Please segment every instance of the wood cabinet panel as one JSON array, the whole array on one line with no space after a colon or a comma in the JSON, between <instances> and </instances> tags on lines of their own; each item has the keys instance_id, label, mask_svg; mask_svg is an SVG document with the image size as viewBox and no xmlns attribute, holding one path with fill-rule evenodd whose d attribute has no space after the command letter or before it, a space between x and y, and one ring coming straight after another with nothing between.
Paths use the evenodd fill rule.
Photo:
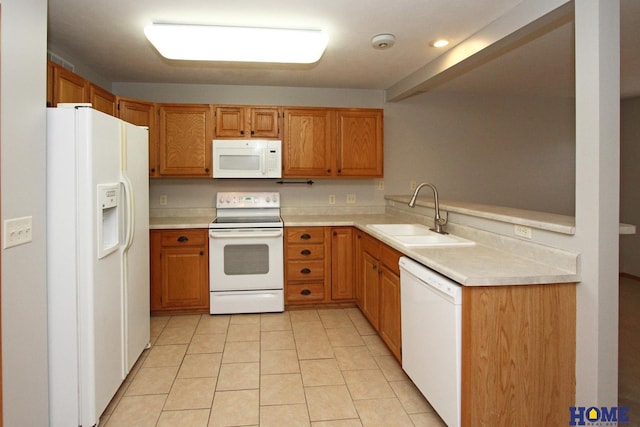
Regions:
<instances>
[{"instance_id":1,"label":"wood cabinet panel","mask_svg":"<svg viewBox=\"0 0 640 427\"><path fill-rule=\"evenodd\" d=\"M328 236L328 227L285 227L285 275L286 281L285 286L286 304L314 304L326 302L331 295L327 291L331 279L330 272L330 254L327 250L326 243L331 241Z\"/></svg>"},{"instance_id":2,"label":"wood cabinet panel","mask_svg":"<svg viewBox=\"0 0 640 427\"><path fill-rule=\"evenodd\" d=\"M103 112L112 116L116 116L116 96L94 84L89 84L89 101L94 109Z\"/></svg>"},{"instance_id":3,"label":"wood cabinet panel","mask_svg":"<svg viewBox=\"0 0 640 427\"><path fill-rule=\"evenodd\" d=\"M312 283L296 284L289 284L287 287L287 294L286 296L288 303L320 303L325 300L324 283L320 282L315 283L311 282Z\"/></svg>"},{"instance_id":4,"label":"wood cabinet panel","mask_svg":"<svg viewBox=\"0 0 640 427\"><path fill-rule=\"evenodd\" d=\"M383 177L383 137L382 110L338 110L337 115L338 126L337 135L337 171L339 176L356 176Z\"/></svg>"},{"instance_id":5,"label":"wood cabinet panel","mask_svg":"<svg viewBox=\"0 0 640 427\"><path fill-rule=\"evenodd\" d=\"M207 105L192 105L165 104L160 106L160 145L159 154L160 176L169 176L211 177L212 154L211 152L213 135L212 115L211 106Z\"/></svg>"},{"instance_id":6,"label":"wood cabinet panel","mask_svg":"<svg viewBox=\"0 0 640 427\"><path fill-rule=\"evenodd\" d=\"M199 312L208 312L209 306L208 243L208 229L185 229L183 230L151 230L150 234L151 254L151 299L150 304L152 312L177 312L195 310Z\"/></svg>"},{"instance_id":7,"label":"wood cabinet panel","mask_svg":"<svg viewBox=\"0 0 640 427\"><path fill-rule=\"evenodd\" d=\"M320 260L289 261L287 264L288 267L287 272L287 280L294 281L305 281L309 280L316 281L322 281L325 275L324 260L320 259Z\"/></svg>"},{"instance_id":8,"label":"wood cabinet panel","mask_svg":"<svg viewBox=\"0 0 640 427\"><path fill-rule=\"evenodd\" d=\"M159 143L158 134L158 125L157 121L158 115L157 104L138 100L118 97L117 102L118 117L130 123L140 126L146 126L149 130L149 177L155 177L159 176L158 154L158 147Z\"/></svg>"},{"instance_id":9,"label":"wood cabinet panel","mask_svg":"<svg viewBox=\"0 0 640 427\"><path fill-rule=\"evenodd\" d=\"M567 423L567 408L575 404L575 319L576 313L575 284L547 284L543 285L480 287L463 287L462 356L462 425L469 426L481 425L502 426L530 425L535 418L535 425L562 425Z\"/></svg>"},{"instance_id":10,"label":"wood cabinet panel","mask_svg":"<svg viewBox=\"0 0 640 427\"><path fill-rule=\"evenodd\" d=\"M73 72L62 67L54 64L53 73L53 106L57 106L60 103L81 103L88 102L89 100L88 88L89 82Z\"/></svg>"},{"instance_id":11,"label":"wood cabinet panel","mask_svg":"<svg viewBox=\"0 0 640 427\"><path fill-rule=\"evenodd\" d=\"M380 291L379 302L380 306L379 321L379 334L381 338L389 348L398 361L401 361L401 305L399 259L402 254L398 251L384 244L381 244L380 255L380 262L382 265L382 270L380 276Z\"/></svg>"},{"instance_id":12,"label":"wood cabinet panel","mask_svg":"<svg viewBox=\"0 0 640 427\"><path fill-rule=\"evenodd\" d=\"M324 249L324 242L325 232L324 227L286 227L285 230L285 235L287 243L322 244Z\"/></svg>"},{"instance_id":13,"label":"wood cabinet panel","mask_svg":"<svg viewBox=\"0 0 640 427\"><path fill-rule=\"evenodd\" d=\"M333 124L333 111L326 109L290 109L284 108L284 114L282 160L284 177L322 177L331 176L332 172L334 139Z\"/></svg>"},{"instance_id":14,"label":"wood cabinet panel","mask_svg":"<svg viewBox=\"0 0 640 427\"><path fill-rule=\"evenodd\" d=\"M279 109L276 107L258 107L236 106L220 106L215 108L215 136L219 138L279 138Z\"/></svg>"},{"instance_id":15,"label":"wood cabinet panel","mask_svg":"<svg viewBox=\"0 0 640 427\"><path fill-rule=\"evenodd\" d=\"M350 227L333 227L331 230L331 300L350 300L354 298L353 282L354 278L353 253L353 229Z\"/></svg>"}]
</instances>

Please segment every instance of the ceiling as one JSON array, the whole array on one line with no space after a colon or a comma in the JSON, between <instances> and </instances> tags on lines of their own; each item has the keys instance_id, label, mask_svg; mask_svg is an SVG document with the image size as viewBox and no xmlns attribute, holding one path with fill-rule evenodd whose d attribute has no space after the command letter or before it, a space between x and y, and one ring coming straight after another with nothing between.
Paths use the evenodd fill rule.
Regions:
<instances>
[{"instance_id":1,"label":"ceiling","mask_svg":"<svg viewBox=\"0 0 640 427\"><path fill-rule=\"evenodd\" d=\"M267 3L261 0L222 1L208 0L111 0L107 1L67 0L49 0L49 51L72 63L76 60L111 82L134 82L254 85L367 89L387 89L438 57L445 51L429 47L429 42L441 37L449 39L451 48L519 4L523 0L396 0L392 2L380 0L272 0ZM328 32L330 38L327 50L317 63L309 65L253 64L210 62L180 62L163 59L144 37L143 27L152 22L170 22L240 26L319 28ZM533 90L570 95L573 87L573 46L572 23L568 23L535 40L477 68L473 71L439 86L435 90L520 93ZM622 94L640 94L640 5L640 0L622 0ZM379 33L394 33L397 43L389 50L378 50L371 47L370 38Z\"/></svg>"}]
</instances>

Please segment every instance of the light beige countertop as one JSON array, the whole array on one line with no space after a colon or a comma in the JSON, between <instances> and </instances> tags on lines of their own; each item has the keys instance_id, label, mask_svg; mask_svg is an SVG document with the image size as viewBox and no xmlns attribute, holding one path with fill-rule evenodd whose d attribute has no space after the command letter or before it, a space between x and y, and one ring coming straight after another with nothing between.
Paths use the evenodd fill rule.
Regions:
<instances>
[{"instance_id":1,"label":"light beige countertop","mask_svg":"<svg viewBox=\"0 0 640 427\"><path fill-rule=\"evenodd\" d=\"M405 223L402 218L394 215L284 215L283 219L286 226L354 226L424 265L465 286L546 284L551 283L570 283L579 281L577 270L577 254L538 245L515 243L521 248L513 248L515 240L510 238L504 249L489 245L492 237L482 236L468 227L449 224L449 232L476 242L474 246L454 247L411 248L397 243L367 226L367 224L398 223ZM502 241L506 239L497 238Z\"/></svg>"},{"instance_id":2,"label":"light beige countertop","mask_svg":"<svg viewBox=\"0 0 640 427\"><path fill-rule=\"evenodd\" d=\"M412 248L399 244L366 225L371 224L415 222L397 215L387 214L289 215L284 214L283 218L285 227L300 226L354 226L428 267L465 286L485 286L541 284L578 282L580 278L578 272L578 254L492 234L473 228L449 223L446 228L450 233L476 242L474 246L452 247ZM161 216L150 218L150 229L207 228L214 216ZM428 224L430 218L424 218Z\"/></svg>"}]
</instances>

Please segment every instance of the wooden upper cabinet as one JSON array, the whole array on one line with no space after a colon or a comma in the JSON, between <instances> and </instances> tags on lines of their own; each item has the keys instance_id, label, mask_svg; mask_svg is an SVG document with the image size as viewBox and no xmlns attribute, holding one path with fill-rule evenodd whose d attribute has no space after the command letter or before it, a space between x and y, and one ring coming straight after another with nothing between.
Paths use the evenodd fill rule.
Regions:
<instances>
[{"instance_id":1,"label":"wooden upper cabinet","mask_svg":"<svg viewBox=\"0 0 640 427\"><path fill-rule=\"evenodd\" d=\"M279 109L276 107L256 107L234 106L220 106L215 108L215 138L279 138Z\"/></svg>"},{"instance_id":2,"label":"wooden upper cabinet","mask_svg":"<svg viewBox=\"0 0 640 427\"><path fill-rule=\"evenodd\" d=\"M89 82L80 76L67 69L53 63L52 78L52 106L56 107L58 103L80 103L89 102Z\"/></svg>"},{"instance_id":3,"label":"wooden upper cabinet","mask_svg":"<svg viewBox=\"0 0 640 427\"><path fill-rule=\"evenodd\" d=\"M149 102L132 99L118 97L117 102L118 117L123 120L138 126L146 126L149 130L149 177L155 177L159 176L158 156L158 132L157 119L158 115L157 104Z\"/></svg>"},{"instance_id":4,"label":"wooden upper cabinet","mask_svg":"<svg viewBox=\"0 0 640 427\"><path fill-rule=\"evenodd\" d=\"M341 176L364 177L383 177L383 114L382 110L337 110L337 174Z\"/></svg>"},{"instance_id":5,"label":"wooden upper cabinet","mask_svg":"<svg viewBox=\"0 0 640 427\"><path fill-rule=\"evenodd\" d=\"M213 126L212 107L208 105L192 104L163 104L159 106L160 116L160 129L159 162L161 176L211 177Z\"/></svg>"},{"instance_id":6,"label":"wooden upper cabinet","mask_svg":"<svg viewBox=\"0 0 640 427\"><path fill-rule=\"evenodd\" d=\"M116 96L98 86L93 84L89 84L89 101L94 109L103 112L112 116L116 116L117 108L116 100Z\"/></svg>"},{"instance_id":7,"label":"wooden upper cabinet","mask_svg":"<svg viewBox=\"0 0 640 427\"><path fill-rule=\"evenodd\" d=\"M285 109L284 113L282 158L283 166L283 177L326 177L331 176L333 172L332 165L333 161L332 150L334 137L333 126L333 111L329 109L309 109Z\"/></svg>"}]
</instances>

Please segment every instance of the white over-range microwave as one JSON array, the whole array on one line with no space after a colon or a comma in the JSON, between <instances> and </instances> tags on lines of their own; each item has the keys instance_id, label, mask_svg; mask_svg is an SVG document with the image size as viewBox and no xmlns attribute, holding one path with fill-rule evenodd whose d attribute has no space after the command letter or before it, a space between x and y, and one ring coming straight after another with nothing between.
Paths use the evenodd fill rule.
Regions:
<instances>
[{"instance_id":1,"label":"white over-range microwave","mask_svg":"<svg viewBox=\"0 0 640 427\"><path fill-rule=\"evenodd\" d=\"M281 178L282 174L281 147L281 140L254 139L227 140L213 140L213 178Z\"/></svg>"}]
</instances>

